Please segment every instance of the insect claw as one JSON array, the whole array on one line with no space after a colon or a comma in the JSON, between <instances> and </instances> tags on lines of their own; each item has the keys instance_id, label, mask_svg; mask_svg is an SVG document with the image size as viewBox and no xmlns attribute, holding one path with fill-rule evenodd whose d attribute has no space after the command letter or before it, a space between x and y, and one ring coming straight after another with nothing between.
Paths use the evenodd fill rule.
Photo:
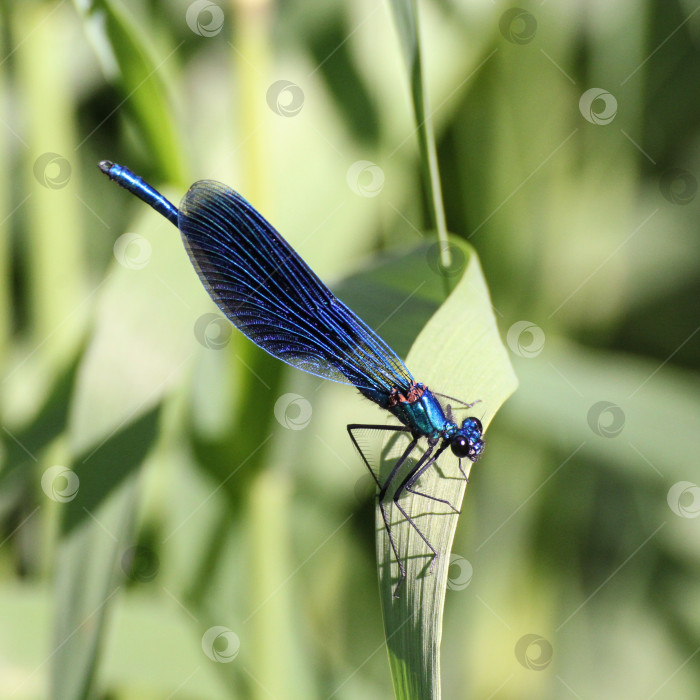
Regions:
<instances>
[{"instance_id":1,"label":"insect claw","mask_svg":"<svg viewBox=\"0 0 700 700\"><path fill-rule=\"evenodd\" d=\"M429 573L433 573L435 563L438 557L438 553L436 552L435 552L431 561L430 567L429 569Z\"/></svg>"},{"instance_id":2,"label":"insect claw","mask_svg":"<svg viewBox=\"0 0 700 700\"><path fill-rule=\"evenodd\" d=\"M406 572L402 570L400 579L395 588L392 597L395 599L399 599L400 597L398 594L399 590L403 583L406 577Z\"/></svg>"}]
</instances>

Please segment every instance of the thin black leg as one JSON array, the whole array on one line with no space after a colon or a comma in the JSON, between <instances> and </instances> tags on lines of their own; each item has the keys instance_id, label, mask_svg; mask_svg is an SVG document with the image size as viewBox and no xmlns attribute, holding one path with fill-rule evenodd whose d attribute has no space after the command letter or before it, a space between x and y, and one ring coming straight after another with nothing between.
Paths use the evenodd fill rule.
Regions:
<instances>
[{"instance_id":1,"label":"thin black leg","mask_svg":"<svg viewBox=\"0 0 700 700\"><path fill-rule=\"evenodd\" d=\"M384 499L391 483L396 475L415 448L419 439L416 436L411 442L397 461L391 471L384 483L380 488L378 496L378 502L380 510L400 571L400 578L394 590L393 597L398 598L398 591L406 577L406 568L401 558L391 530L390 521L387 511L387 507Z\"/></svg>"},{"instance_id":2,"label":"thin black leg","mask_svg":"<svg viewBox=\"0 0 700 700\"><path fill-rule=\"evenodd\" d=\"M431 457L431 454L438 441L434 441L419 462L413 467L400 484L395 493L393 499L395 504L431 551L433 555L430 565L430 572L432 573L438 554L437 550L432 545L398 501L405 489L410 492L447 505L453 509L453 511L458 512L449 501L411 490L412 485L419 479L421 475L435 463L447 446L447 443L443 443Z\"/></svg>"},{"instance_id":3,"label":"thin black leg","mask_svg":"<svg viewBox=\"0 0 700 700\"><path fill-rule=\"evenodd\" d=\"M431 495L416 491L412 489L413 484L417 481L424 472L433 465L444 451L448 445L445 441L427 462L423 463L417 463L411 471L406 476L395 492L395 499L400 497L404 489L412 493L449 506L457 513L459 512L449 501L435 497Z\"/></svg>"},{"instance_id":4,"label":"thin black leg","mask_svg":"<svg viewBox=\"0 0 700 700\"><path fill-rule=\"evenodd\" d=\"M385 431L398 432L410 432L410 429L404 426L371 425L369 424L349 424L346 427L352 442L379 488L383 487L374 471L367 460L353 433L354 430L364 429Z\"/></svg>"},{"instance_id":5,"label":"thin black leg","mask_svg":"<svg viewBox=\"0 0 700 700\"><path fill-rule=\"evenodd\" d=\"M410 486L406 484L405 490L417 496L420 496L433 501L441 503L448 506L455 514L459 514L462 512L454 506L451 502L446 499L442 499L423 492L420 492L414 489ZM433 459L430 464L426 468L433 465L436 462Z\"/></svg>"},{"instance_id":6,"label":"thin black leg","mask_svg":"<svg viewBox=\"0 0 700 700\"><path fill-rule=\"evenodd\" d=\"M392 482L418 443L419 437L414 437L395 464L383 484L379 480L368 462L353 433L357 429L371 429L398 432L411 432L408 428L401 426L371 425L362 424L352 424L347 426L348 432L352 441L379 488L378 502L386 531L400 570L400 578L394 590L394 597L398 598L398 592L406 577L406 570L400 556L392 531L384 500ZM430 573L439 554L411 517L398 501L405 489L411 493L448 505L454 512L460 513L450 502L412 489L413 485L428 468L433 465L448 445L446 441L435 451L438 440L429 440L428 448L404 478L394 493L393 502L409 524L417 533L432 553ZM461 461L459 470L466 476L461 468Z\"/></svg>"},{"instance_id":7,"label":"thin black leg","mask_svg":"<svg viewBox=\"0 0 700 700\"><path fill-rule=\"evenodd\" d=\"M469 478L462 467L462 459L459 459L458 466L460 471L464 477L467 484L467 486L469 482Z\"/></svg>"},{"instance_id":8,"label":"thin black leg","mask_svg":"<svg viewBox=\"0 0 700 700\"><path fill-rule=\"evenodd\" d=\"M360 454L365 464L375 480L379 488L378 502L384 525L393 552L398 564L400 572L400 579L394 591L394 597L398 597L397 593L406 576L406 570L401 558L392 533L390 522L386 509L386 505L383 500L391 482L416 446L419 438L415 436L394 465L389 475L383 484L379 480L371 467L353 434L353 430L360 429L372 429L396 432L411 432L408 428L401 426L396 426L356 424L347 425L348 432L353 443Z\"/></svg>"},{"instance_id":9,"label":"thin black leg","mask_svg":"<svg viewBox=\"0 0 700 700\"><path fill-rule=\"evenodd\" d=\"M428 448L401 483L394 493L393 500L396 507L403 515L406 520L414 529L433 554L431 562L431 572L432 570L432 563L437 555L436 550L418 527L411 517L398 501L408 478L413 474L420 470L422 473L422 468L424 464L432 464L434 460L431 456L437 443L433 441L429 443ZM397 591L403 580L398 583L395 593L395 597Z\"/></svg>"}]
</instances>

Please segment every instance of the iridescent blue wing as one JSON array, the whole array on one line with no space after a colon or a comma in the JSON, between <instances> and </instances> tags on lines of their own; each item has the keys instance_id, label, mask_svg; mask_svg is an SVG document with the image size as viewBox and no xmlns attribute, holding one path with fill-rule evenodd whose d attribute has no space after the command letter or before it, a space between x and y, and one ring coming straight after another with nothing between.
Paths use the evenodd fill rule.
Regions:
<instances>
[{"instance_id":1,"label":"iridescent blue wing","mask_svg":"<svg viewBox=\"0 0 700 700\"><path fill-rule=\"evenodd\" d=\"M312 374L384 395L396 388L406 392L413 380L407 368L383 340L332 293L263 216L233 189L214 181L199 181L190 188L180 205L178 225L192 262L209 294L228 319L250 339L269 353L287 363Z\"/></svg>"}]
</instances>

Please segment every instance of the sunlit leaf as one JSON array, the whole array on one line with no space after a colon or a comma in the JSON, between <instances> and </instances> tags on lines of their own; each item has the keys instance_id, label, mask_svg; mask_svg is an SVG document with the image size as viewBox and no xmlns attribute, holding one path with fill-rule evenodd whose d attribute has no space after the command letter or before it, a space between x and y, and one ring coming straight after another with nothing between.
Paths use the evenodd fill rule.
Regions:
<instances>
[{"instance_id":1,"label":"sunlit leaf","mask_svg":"<svg viewBox=\"0 0 700 700\"><path fill-rule=\"evenodd\" d=\"M399 598L392 597L400 577L398 566L388 540L379 509L376 516L380 584L388 651L397 698L440 698L440 647L443 611L450 566L450 553L458 518L448 507L416 495L406 494L400 502L439 554L433 573L429 573L430 553L418 535L392 506L392 529L407 571L406 580L399 590ZM434 391L448 394L467 402L480 401L466 414L458 410L457 415L476 415L487 426L503 403L515 390L517 382L505 349L501 343L478 259L472 248L456 239L451 239L453 256L464 261L459 280L451 294L435 313L416 339L407 358L407 365L415 377ZM418 482L418 489L437 498L446 500L458 509L462 507L465 485L455 458L448 449L439 460L439 467L430 468ZM397 441L382 469L385 478L397 455L408 443Z\"/></svg>"}]
</instances>

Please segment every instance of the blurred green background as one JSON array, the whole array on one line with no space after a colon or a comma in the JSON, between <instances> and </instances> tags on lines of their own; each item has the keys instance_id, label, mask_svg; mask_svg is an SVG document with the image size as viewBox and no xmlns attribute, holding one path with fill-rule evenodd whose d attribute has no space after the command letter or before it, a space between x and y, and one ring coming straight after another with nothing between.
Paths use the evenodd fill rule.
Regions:
<instances>
[{"instance_id":1,"label":"blurred green background","mask_svg":"<svg viewBox=\"0 0 700 700\"><path fill-rule=\"evenodd\" d=\"M191 181L207 177L232 184L269 217L322 278L341 290L343 278L372 269L383 256L429 241L408 84L388 6L371 2L139 2L6 0L0 8L0 350L2 365L0 513L0 697L67 698L391 698L376 580L372 490L345 432L345 423L381 420L379 412L349 388L318 380L272 360L219 320L169 223L100 175L95 162L106 158L129 165L177 202ZM699 339L700 7L680 0L546 3L436 0L420 4L426 82L433 110L448 228L475 245L484 267L501 332L522 385L489 429L487 454L474 468L455 539L443 643L443 689L446 698L696 698L700 677ZM399 321L410 305L380 331L404 354L410 344ZM372 290L351 305L371 318Z\"/></svg>"}]
</instances>

